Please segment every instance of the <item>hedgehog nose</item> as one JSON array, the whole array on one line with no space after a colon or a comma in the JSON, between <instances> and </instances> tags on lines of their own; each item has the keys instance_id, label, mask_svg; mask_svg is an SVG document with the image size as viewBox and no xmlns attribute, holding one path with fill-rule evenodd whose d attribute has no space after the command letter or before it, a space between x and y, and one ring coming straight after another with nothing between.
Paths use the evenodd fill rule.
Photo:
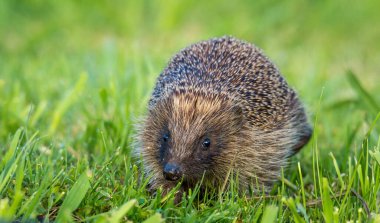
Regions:
<instances>
[{"instance_id":1,"label":"hedgehog nose","mask_svg":"<svg viewBox=\"0 0 380 223\"><path fill-rule=\"evenodd\" d=\"M179 179L182 175L182 173L178 165L173 163L168 163L164 166L163 173L163 174L166 180L175 181Z\"/></svg>"}]
</instances>

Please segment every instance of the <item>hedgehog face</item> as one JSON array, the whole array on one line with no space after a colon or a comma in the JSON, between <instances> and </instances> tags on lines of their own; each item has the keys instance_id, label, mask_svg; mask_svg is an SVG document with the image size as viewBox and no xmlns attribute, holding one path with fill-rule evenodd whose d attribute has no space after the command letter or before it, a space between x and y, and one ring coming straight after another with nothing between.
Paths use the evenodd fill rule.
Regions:
<instances>
[{"instance_id":1,"label":"hedgehog face","mask_svg":"<svg viewBox=\"0 0 380 223\"><path fill-rule=\"evenodd\" d=\"M241 108L225 98L215 95L205 95L198 92L176 92L168 97L158 102L150 112L143 134L143 155L147 165L151 165L149 170L168 181L176 181L182 179L187 183L194 183L199 181L203 176L212 175L214 169L218 169L217 162L225 153L232 153L228 148L235 144L239 139L239 134L243 121Z\"/></svg>"}]
</instances>

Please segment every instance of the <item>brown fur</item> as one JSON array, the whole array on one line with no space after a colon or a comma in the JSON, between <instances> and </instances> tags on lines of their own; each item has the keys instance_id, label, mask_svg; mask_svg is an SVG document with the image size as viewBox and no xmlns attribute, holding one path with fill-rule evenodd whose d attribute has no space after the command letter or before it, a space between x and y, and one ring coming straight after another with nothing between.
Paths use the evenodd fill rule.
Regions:
<instances>
[{"instance_id":1,"label":"brown fur","mask_svg":"<svg viewBox=\"0 0 380 223\"><path fill-rule=\"evenodd\" d=\"M260 187L269 188L278 177L288 158L299 150L308 142L312 132L303 108L295 93L287 84L275 66L254 45L228 37L222 37L194 44L178 53L172 60L160 76L149 104L148 114L139 130L139 147L147 174L151 175L151 188L155 189L162 186L167 190L179 183L166 180L163 176L163 166L169 162L179 163L183 172L183 185L193 186L204 176L204 185L220 186L231 171L238 174L240 187L243 191L249 186L258 183ZM202 148L202 140L206 137L212 141L209 149ZM165 134L170 134L170 140L164 143L161 138Z\"/></svg>"}]
</instances>

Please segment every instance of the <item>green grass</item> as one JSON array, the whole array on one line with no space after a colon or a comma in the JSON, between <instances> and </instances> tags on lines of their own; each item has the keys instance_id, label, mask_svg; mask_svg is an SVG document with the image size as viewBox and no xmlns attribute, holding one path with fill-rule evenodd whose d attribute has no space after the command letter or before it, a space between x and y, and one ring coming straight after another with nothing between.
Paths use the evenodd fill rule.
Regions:
<instances>
[{"instance_id":1,"label":"green grass","mask_svg":"<svg viewBox=\"0 0 380 223\"><path fill-rule=\"evenodd\" d=\"M228 1L91 1L51 1L29 0L18 1L0 0L0 221L23 220L113 222L125 221L142 222L214 222L218 221L229 222L346 222L352 220L363 222L380 222L380 40L380 15L378 11L380 4L376 1L243 1L239 4ZM174 206L172 193L163 198L159 192L152 196L146 191L147 176L142 176L141 166L130 156L133 143L134 125L144 113L157 76L174 53L190 43L225 34L229 34L257 44L278 66L288 81L299 93L307 108L310 119L314 124L314 135L310 143L290 161L289 167L283 171L283 179L278 182L270 194L247 196L238 194L232 185L225 192L211 191L205 198L200 199L197 188L187 194L178 206Z\"/></svg>"}]
</instances>

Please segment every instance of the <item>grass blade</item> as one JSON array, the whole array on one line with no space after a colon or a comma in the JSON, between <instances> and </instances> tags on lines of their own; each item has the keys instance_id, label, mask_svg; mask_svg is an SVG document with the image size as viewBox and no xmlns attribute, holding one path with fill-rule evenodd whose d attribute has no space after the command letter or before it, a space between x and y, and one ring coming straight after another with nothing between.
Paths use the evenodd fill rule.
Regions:
<instances>
[{"instance_id":1,"label":"grass blade","mask_svg":"<svg viewBox=\"0 0 380 223\"><path fill-rule=\"evenodd\" d=\"M22 215L22 221L27 221L33 214L42 198L43 194L46 190L46 189L49 185L49 182L51 182L51 178L52 178L51 174L46 174L41 183L41 185L38 189L23 205L20 210L18 215Z\"/></svg>"},{"instance_id":2,"label":"grass blade","mask_svg":"<svg viewBox=\"0 0 380 223\"><path fill-rule=\"evenodd\" d=\"M164 220L161 215L162 214L156 213L155 214L144 221L142 222L145 223L156 223L163 222Z\"/></svg>"},{"instance_id":3,"label":"grass blade","mask_svg":"<svg viewBox=\"0 0 380 223\"><path fill-rule=\"evenodd\" d=\"M56 217L57 222L64 222L71 221L71 215L74 210L79 206L90 187L89 177L87 172L84 172L79 178L68 193L58 213L57 218Z\"/></svg>"},{"instance_id":4,"label":"grass blade","mask_svg":"<svg viewBox=\"0 0 380 223\"><path fill-rule=\"evenodd\" d=\"M273 205L270 205L266 206L266 207L264 211L263 217L261 222L269 223L274 222L275 222L277 217L278 207Z\"/></svg>"},{"instance_id":5,"label":"grass blade","mask_svg":"<svg viewBox=\"0 0 380 223\"><path fill-rule=\"evenodd\" d=\"M302 218L298 213L297 209L296 205L297 206L293 198L287 198L289 199L283 198L283 200L282 200L286 205L287 206L288 206L292 214L292 215L294 222L299 223L305 223L305 220L303 219ZM264 222L263 220L262 222Z\"/></svg>"},{"instance_id":6,"label":"grass blade","mask_svg":"<svg viewBox=\"0 0 380 223\"><path fill-rule=\"evenodd\" d=\"M128 212L137 202L136 199L132 199L123 205L118 209L113 212L109 219L109 222L113 223L117 223L120 222L124 215L125 216Z\"/></svg>"},{"instance_id":7,"label":"grass blade","mask_svg":"<svg viewBox=\"0 0 380 223\"><path fill-rule=\"evenodd\" d=\"M347 76L349 81L351 85L356 91L359 95L360 96L366 100L370 106L376 113L380 111L380 107L378 103L375 100L367 91L361 84L360 82L355 75L350 69L347 73Z\"/></svg>"},{"instance_id":8,"label":"grass blade","mask_svg":"<svg viewBox=\"0 0 380 223\"><path fill-rule=\"evenodd\" d=\"M67 109L78 99L78 96L82 91L87 81L87 74L83 72L80 76L80 77L72 91L67 94L67 95L58 106L54 112L52 121L50 126L49 131L50 134L54 134L61 121L62 118Z\"/></svg>"},{"instance_id":9,"label":"grass blade","mask_svg":"<svg viewBox=\"0 0 380 223\"><path fill-rule=\"evenodd\" d=\"M341 175L341 172L339 168L338 163L335 158L335 157L331 151L329 154L332 159L335 170L339 180L341 186L341 190L343 190L345 188L345 184Z\"/></svg>"},{"instance_id":10,"label":"grass blade","mask_svg":"<svg viewBox=\"0 0 380 223\"><path fill-rule=\"evenodd\" d=\"M17 130L12 140L9 148L7 152L2 159L0 165L0 169L4 169L2 168L5 167L6 163L11 159L11 157L15 155L15 152L19 143L21 134L22 132L22 128L21 128Z\"/></svg>"},{"instance_id":11,"label":"grass blade","mask_svg":"<svg viewBox=\"0 0 380 223\"><path fill-rule=\"evenodd\" d=\"M380 151L376 150L377 151L369 151L370 154L372 158L376 160L379 166L380 164Z\"/></svg>"},{"instance_id":12,"label":"grass blade","mask_svg":"<svg viewBox=\"0 0 380 223\"><path fill-rule=\"evenodd\" d=\"M330 197L328 181L327 178L323 178L322 181L322 190L323 188L322 197L323 211L323 215L325 219L325 222L329 223L334 221L333 209L333 205L332 201Z\"/></svg>"}]
</instances>

